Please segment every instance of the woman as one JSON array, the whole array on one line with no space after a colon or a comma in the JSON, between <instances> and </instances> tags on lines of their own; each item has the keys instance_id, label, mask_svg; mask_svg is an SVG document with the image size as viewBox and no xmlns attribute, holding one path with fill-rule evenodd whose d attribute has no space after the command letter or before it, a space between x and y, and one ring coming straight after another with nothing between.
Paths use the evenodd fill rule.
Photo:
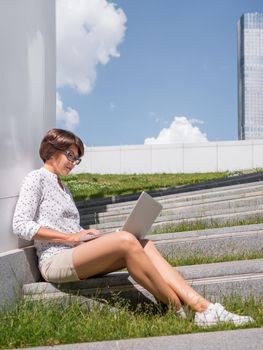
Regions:
<instances>
[{"instance_id":1,"label":"woman","mask_svg":"<svg viewBox=\"0 0 263 350\"><path fill-rule=\"evenodd\" d=\"M186 318L181 302L190 306L195 312L195 324L202 326L212 325L224 321L230 321L238 325L245 324L253 321L252 317L235 315L225 310L221 304L217 303L213 304L200 295L190 287L180 274L161 256L151 241L146 239L140 241L128 232L122 231L108 234L84 243L80 243L81 236L88 234L92 235L99 232L93 229L85 230L79 224L79 214L71 195L61 182L60 177L68 175L75 165L79 164L84 153L83 142L71 132L59 129L51 129L41 142L40 151L40 156L44 163L43 167L28 174L24 180L16 207L13 220L13 232L24 239L33 240L36 248L39 260L39 268L44 279L51 282L67 282L85 279L94 275L106 273L127 267L130 275L142 286L150 292L160 301L166 304L171 304L175 310L182 318Z\"/></svg>"}]
</instances>

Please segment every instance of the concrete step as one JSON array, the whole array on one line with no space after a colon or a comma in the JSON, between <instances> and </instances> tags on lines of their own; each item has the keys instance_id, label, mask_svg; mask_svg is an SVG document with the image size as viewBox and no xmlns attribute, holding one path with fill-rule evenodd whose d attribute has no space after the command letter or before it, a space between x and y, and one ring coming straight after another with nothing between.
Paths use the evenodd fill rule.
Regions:
<instances>
[{"instance_id":1,"label":"concrete step","mask_svg":"<svg viewBox=\"0 0 263 350\"><path fill-rule=\"evenodd\" d=\"M204 295L212 301L220 301L224 298L231 295L237 295L242 298L246 298L252 295L256 298L263 298L263 259L250 260L209 264L176 267L177 271L182 275L195 290ZM154 301L153 296L147 291L139 285L125 272L116 272L101 276L93 277L82 281L60 284L53 284L44 282L25 284L23 288L23 292L24 298L37 299L60 299L68 298L72 295L77 295L78 297L95 298L98 300L112 300L118 296L129 300L133 303L148 301Z\"/></svg>"},{"instance_id":2,"label":"concrete step","mask_svg":"<svg viewBox=\"0 0 263 350\"><path fill-rule=\"evenodd\" d=\"M178 218L197 217L208 215L212 216L217 214L242 212L252 210L250 209L259 210L263 210L263 196L262 198L242 200L236 201L235 202L227 201L217 203L209 204L205 203L201 204L178 208L175 206L164 207L161 212L159 218L164 217L173 216L174 219ZM124 222L131 211L125 210L127 211L116 212L113 216L113 212L101 214L96 213L87 215L81 215L81 225L97 224L101 224L115 221Z\"/></svg>"},{"instance_id":3,"label":"concrete step","mask_svg":"<svg viewBox=\"0 0 263 350\"><path fill-rule=\"evenodd\" d=\"M177 215L163 216L159 216L156 220L149 232L149 234L156 229L163 228L168 225L168 226L177 225L185 222L190 223L200 222L201 223L210 224L214 222L226 224L227 222L236 221L246 220L254 218L262 218L262 209L256 210L247 210L247 209L242 212L237 212L231 213L227 212L222 214L207 213L199 213L199 215L195 215L195 213L186 213L189 215L181 216L179 219ZM115 231L121 228L125 220L121 221L117 221L99 224L95 224L87 225L81 221L81 225L85 228L96 228L96 229L106 233Z\"/></svg>"},{"instance_id":4,"label":"concrete step","mask_svg":"<svg viewBox=\"0 0 263 350\"><path fill-rule=\"evenodd\" d=\"M156 197L154 198L164 205L168 204L169 202L176 203L180 206L187 205L191 205L192 202L197 203L197 202L202 203L206 201L211 202L218 201L226 199L226 200L242 198L249 196L252 197L256 197L262 196L263 188L263 183L261 186L255 185L250 184L250 186L240 187L242 185L237 185L232 188L227 187L225 188L205 190L194 193L166 195L164 196ZM93 200L89 201L76 202L81 215L97 212L110 212L126 210L130 210L133 206L138 197L139 197L140 193L136 193L133 197L136 197L132 200L126 201L118 203L103 205L105 204L100 205L100 199L97 203Z\"/></svg>"},{"instance_id":5,"label":"concrete step","mask_svg":"<svg viewBox=\"0 0 263 350\"><path fill-rule=\"evenodd\" d=\"M258 216L257 210L262 210L263 202L263 195L262 186L257 185L238 185L225 188L221 188L216 191L206 190L206 193L190 193L190 199L189 194L171 195L157 198L163 205L163 209L161 214L156 223L161 222L165 219L171 223L179 219L190 219L194 217L199 218L210 216L229 214L237 211L250 212L252 216ZM113 204L111 206L97 207L90 208L87 201L87 210L82 209L81 214L81 225L86 227L99 224L103 224L99 229L109 229L118 228L122 225L129 213L135 205L135 201L128 201L130 202ZM217 197L218 193L222 196L219 198ZM106 223L113 223L107 226ZM207 198L208 194L211 197Z\"/></svg>"},{"instance_id":6,"label":"concrete step","mask_svg":"<svg viewBox=\"0 0 263 350\"><path fill-rule=\"evenodd\" d=\"M220 258L237 254L244 256L255 253L263 255L263 224L253 225L239 226L216 229L212 229L193 231L147 236L147 238L153 241L156 245L159 251L168 258L174 258L197 257L203 256L207 257Z\"/></svg>"},{"instance_id":7,"label":"concrete step","mask_svg":"<svg viewBox=\"0 0 263 350\"><path fill-rule=\"evenodd\" d=\"M182 202L175 199L158 200L163 206L163 211L172 210L180 211L187 210L191 208L206 208L215 207L224 209L225 208L237 208L247 206L253 206L262 205L263 201L263 191L261 192L256 192L256 195L249 193L244 194L242 197L238 196L235 197L231 196L227 196L219 200L216 198L204 199L200 199L193 201L186 201ZM109 207L107 211L97 210L99 211L92 211L90 210L86 212L82 209L81 216L82 220L91 221L100 221L104 218L111 218L115 216L123 215L127 215L131 211L135 204L134 202L128 206L124 206L116 208L111 208Z\"/></svg>"}]
</instances>

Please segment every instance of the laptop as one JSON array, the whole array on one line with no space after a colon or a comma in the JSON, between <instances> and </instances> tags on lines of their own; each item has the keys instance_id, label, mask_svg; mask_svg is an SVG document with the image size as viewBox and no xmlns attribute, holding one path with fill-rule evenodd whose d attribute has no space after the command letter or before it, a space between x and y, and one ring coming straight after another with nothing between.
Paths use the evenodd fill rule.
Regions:
<instances>
[{"instance_id":1,"label":"laptop","mask_svg":"<svg viewBox=\"0 0 263 350\"><path fill-rule=\"evenodd\" d=\"M142 192L136 203L136 204L130 213L125 222L120 230L127 231L133 234L138 238L143 238L147 233L150 229L155 220L160 213L162 209L162 205L145 192ZM105 233L100 232L96 234L88 234L81 237L80 241L84 242L101 236L105 234Z\"/></svg>"}]
</instances>

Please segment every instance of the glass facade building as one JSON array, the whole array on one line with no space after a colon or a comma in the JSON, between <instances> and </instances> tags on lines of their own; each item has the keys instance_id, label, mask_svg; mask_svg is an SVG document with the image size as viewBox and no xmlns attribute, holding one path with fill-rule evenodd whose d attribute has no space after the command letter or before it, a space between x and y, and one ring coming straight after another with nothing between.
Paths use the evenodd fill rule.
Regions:
<instances>
[{"instance_id":1,"label":"glass facade building","mask_svg":"<svg viewBox=\"0 0 263 350\"><path fill-rule=\"evenodd\" d=\"M263 13L247 13L242 15L238 22L237 30L238 28L238 136L240 140L251 139L263 139Z\"/></svg>"}]
</instances>

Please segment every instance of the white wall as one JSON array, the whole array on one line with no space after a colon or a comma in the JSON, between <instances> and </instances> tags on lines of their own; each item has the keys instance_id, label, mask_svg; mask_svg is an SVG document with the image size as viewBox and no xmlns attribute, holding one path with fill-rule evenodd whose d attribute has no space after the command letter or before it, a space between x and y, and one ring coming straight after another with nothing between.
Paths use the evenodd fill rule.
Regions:
<instances>
[{"instance_id":1,"label":"white wall","mask_svg":"<svg viewBox=\"0 0 263 350\"><path fill-rule=\"evenodd\" d=\"M116 173L183 173L223 171L227 170L232 171L244 169L263 168L263 140L250 140L246 141L206 142L195 143L164 145L148 145L126 146L98 147L87 147L83 159L79 166L74 169L75 173Z\"/></svg>"},{"instance_id":2,"label":"white wall","mask_svg":"<svg viewBox=\"0 0 263 350\"><path fill-rule=\"evenodd\" d=\"M1 151L0 174L0 214L1 222L0 251L17 248L19 244L16 237L12 233L11 222L14 207L22 180L26 173L40 165L38 153L39 145L44 133L55 125L55 0L1 0L0 5L0 120L0 147Z\"/></svg>"}]
</instances>

